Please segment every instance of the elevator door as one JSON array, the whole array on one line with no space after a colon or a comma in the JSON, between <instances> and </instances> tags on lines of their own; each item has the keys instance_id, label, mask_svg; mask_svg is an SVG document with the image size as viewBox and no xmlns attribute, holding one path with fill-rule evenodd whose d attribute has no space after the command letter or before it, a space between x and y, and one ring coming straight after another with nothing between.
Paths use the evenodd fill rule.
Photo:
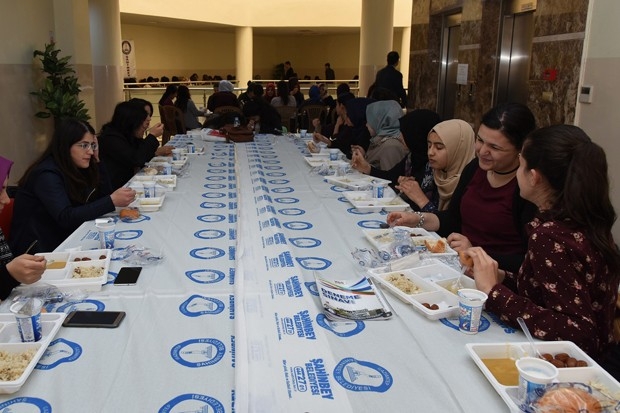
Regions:
<instances>
[{"instance_id":1,"label":"elevator door","mask_svg":"<svg viewBox=\"0 0 620 413\"><path fill-rule=\"evenodd\" d=\"M452 119L454 117L458 88L456 83L458 66L458 54L461 38L460 26L461 20L461 14L452 14L444 18L442 37L442 47L441 64L438 94L438 104L437 111L443 119Z\"/></svg>"},{"instance_id":2,"label":"elevator door","mask_svg":"<svg viewBox=\"0 0 620 413\"><path fill-rule=\"evenodd\" d=\"M533 12L505 15L503 21L496 95L496 103L512 102L527 103L528 97L528 85L534 24Z\"/></svg>"}]
</instances>

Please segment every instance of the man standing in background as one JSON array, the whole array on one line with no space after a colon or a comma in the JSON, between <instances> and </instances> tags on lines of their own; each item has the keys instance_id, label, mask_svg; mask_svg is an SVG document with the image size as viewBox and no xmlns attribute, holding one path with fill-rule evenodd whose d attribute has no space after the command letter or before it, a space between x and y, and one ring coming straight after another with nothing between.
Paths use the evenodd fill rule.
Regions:
<instances>
[{"instance_id":1,"label":"man standing in background","mask_svg":"<svg viewBox=\"0 0 620 413\"><path fill-rule=\"evenodd\" d=\"M328 80L335 80L335 73L333 69L331 69L330 63L325 63L325 79Z\"/></svg>"},{"instance_id":2,"label":"man standing in background","mask_svg":"<svg viewBox=\"0 0 620 413\"><path fill-rule=\"evenodd\" d=\"M397 96L402 107L406 107L406 94L403 85L403 78L402 73L398 71L395 67L399 62L400 58L398 52L392 51L387 54L387 66L377 72L374 87L377 88L384 88L390 90Z\"/></svg>"},{"instance_id":3,"label":"man standing in background","mask_svg":"<svg viewBox=\"0 0 620 413\"><path fill-rule=\"evenodd\" d=\"M290 61L286 61L284 64L284 72L285 70L284 76L284 80L288 80L292 77L296 77L296 75L291 65L291 63Z\"/></svg>"}]
</instances>

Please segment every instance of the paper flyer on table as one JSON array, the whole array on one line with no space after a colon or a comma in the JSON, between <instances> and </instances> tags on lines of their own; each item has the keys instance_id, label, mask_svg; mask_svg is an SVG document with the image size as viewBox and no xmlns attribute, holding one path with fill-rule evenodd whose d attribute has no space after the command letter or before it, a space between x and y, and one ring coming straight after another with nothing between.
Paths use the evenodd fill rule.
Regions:
<instances>
[{"instance_id":1,"label":"paper flyer on table","mask_svg":"<svg viewBox=\"0 0 620 413\"><path fill-rule=\"evenodd\" d=\"M369 278L362 276L355 279L343 280L327 280L323 278L315 271L314 274L316 281L319 294L325 315L331 320L335 321L358 320L383 320L388 319L393 315L393 311L383 296L381 291L375 287L373 283Z\"/></svg>"}]
</instances>

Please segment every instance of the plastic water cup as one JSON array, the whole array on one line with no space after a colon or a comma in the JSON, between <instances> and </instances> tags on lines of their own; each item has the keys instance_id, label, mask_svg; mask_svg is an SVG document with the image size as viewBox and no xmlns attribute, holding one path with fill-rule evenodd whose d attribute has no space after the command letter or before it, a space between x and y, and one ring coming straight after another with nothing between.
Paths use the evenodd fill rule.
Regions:
<instances>
[{"instance_id":1,"label":"plastic water cup","mask_svg":"<svg viewBox=\"0 0 620 413\"><path fill-rule=\"evenodd\" d=\"M144 197L147 198L151 198L156 197L156 192L155 190L156 186L156 182L154 181L146 181L143 183L144 191Z\"/></svg>"},{"instance_id":2,"label":"plastic water cup","mask_svg":"<svg viewBox=\"0 0 620 413\"><path fill-rule=\"evenodd\" d=\"M95 221L95 225L98 230L99 234L100 246L101 249L114 249L115 231L115 224L114 220L108 219L98 219Z\"/></svg>"},{"instance_id":3,"label":"plastic water cup","mask_svg":"<svg viewBox=\"0 0 620 413\"><path fill-rule=\"evenodd\" d=\"M170 163L166 162L165 162L162 164L163 168L163 174L166 175L171 175L172 173L172 166Z\"/></svg>"},{"instance_id":4,"label":"plastic water cup","mask_svg":"<svg viewBox=\"0 0 620 413\"><path fill-rule=\"evenodd\" d=\"M307 133L307 129L301 129L300 132L300 137L302 138L306 138Z\"/></svg>"},{"instance_id":5,"label":"plastic water cup","mask_svg":"<svg viewBox=\"0 0 620 413\"><path fill-rule=\"evenodd\" d=\"M336 161L339 159L340 151L339 149L329 149L329 157L330 161Z\"/></svg>"},{"instance_id":6,"label":"plastic water cup","mask_svg":"<svg viewBox=\"0 0 620 413\"><path fill-rule=\"evenodd\" d=\"M337 164L336 169L336 175L341 177L347 175L348 167L349 169L349 165L348 163L344 161L341 161Z\"/></svg>"},{"instance_id":7,"label":"plastic water cup","mask_svg":"<svg viewBox=\"0 0 620 413\"><path fill-rule=\"evenodd\" d=\"M136 197L140 198L143 197L144 197L144 187L142 183L134 182L132 182L129 186L129 188L134 190L136 193Z\"/></svg>"},{"instance_id":8,"label":"plastic water cup","mask_svg":"<svg viewBox=\"0 0 620 413\"><path fill-rule=\"evenodd\" d=\"M194 144L192 143L188 143L186 147L187 148L187 152L192 154L195 153L196 149Z\"/></svg>"},{"instance_id":9,"label":"plastic water cup","mask_svg":"<svg viewBox=\"0 0 620 413\"><path fill-rule=\"evenodd\" d=\"M486 293L473 289L460 289L456 292L459 298L459 330L466 334L477 334L479 327L481 315L484 304L488 297Z\"/></svg>"},{"instance_id":10,"label":"plastic water cup","mask_svg":"<svg viewBox=\"0 0 620 413\"><path fill-rule=\"evenodd\" d=\"M22 342L34 342L39 341L42 337L42 328L40 320L40 315L44 302L38 298L31 298L27 300L14 303L10 308L10 311L14 313L20 337Z\"/></svg>"},{"instance_id":11,"label":"plastic water cup","mask_svg":"<svg viewBox=\"0 0 620 413\"><path fill-rule=\"evenodd\" d=\"M522 357L516 361L516 366L519 373L519 383L517 396L523 407L526 407L534 403L544 394L547 385L557 381L559 371L554 365L545 360L540 359L536 357Z\"/></svg>"},{"instance_id":12,"label":"plastic water cup","mask_svg":"<svg viewBox=\"0 0 620 413\"><path fill-rule=\"evenodd\" d=\"M182 149L178 148L176 148L172 150L173 161L177 161L181 160L182 154L183 153Z\"/></svg>"},{"instance_id":13,"label":"plastic water cup","mask_svg":"<svg viewBox=\"0 0 620 413\"><path fill-rule=\"evenodd\" d=\"M372 192L373 198L383 198L384 196L385 185L381 183L376 183L376 182L372 184Z\"/></svg>"}]
</instances>

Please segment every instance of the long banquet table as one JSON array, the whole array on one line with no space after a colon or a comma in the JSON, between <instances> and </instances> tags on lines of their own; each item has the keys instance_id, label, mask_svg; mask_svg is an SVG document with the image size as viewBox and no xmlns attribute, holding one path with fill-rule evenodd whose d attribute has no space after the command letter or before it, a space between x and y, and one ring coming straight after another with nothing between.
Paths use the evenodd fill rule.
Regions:
<instances>
[{"instance_id":1,"label":"long banquet table","mask_svg":"<svg viewBox=\"0 0 620 413\"><path fill-rule=\"evenodd\" d=\"M473 337L459 332L455 320L431 321L386 292L396 316L386 321L331 323L322 314L313 273L334 279L350 278L361 271L351 256L351 250L368 246L361 229L375 228L385 220L385 213L360 213L343 198L343 189L327 183L322 176L312 174L302 158L303 142L289 137L258 136L254 142L236 145L217 142L195 142L206 149L204 155L191 156L188 176L179 178L176 189L168 193L160 211L144 214L135 222L117 222L116 247L138 244L163 253L163 261L144 267L137 286L114 286L111 282L125 262L112 261L107 285L80 302L49 304L46 309L50 312L78 309L126 311L127 317L117 329L61 328L24 386L17 393L0 395L0 411L83 412L424 412L508 412L508 408L467 354L465 343L523 341L523 335L484 312L485 329ZM94 222L85 222L57 250L81 246L84 250L98 247Z\"/></svg>"}]
</instances>

